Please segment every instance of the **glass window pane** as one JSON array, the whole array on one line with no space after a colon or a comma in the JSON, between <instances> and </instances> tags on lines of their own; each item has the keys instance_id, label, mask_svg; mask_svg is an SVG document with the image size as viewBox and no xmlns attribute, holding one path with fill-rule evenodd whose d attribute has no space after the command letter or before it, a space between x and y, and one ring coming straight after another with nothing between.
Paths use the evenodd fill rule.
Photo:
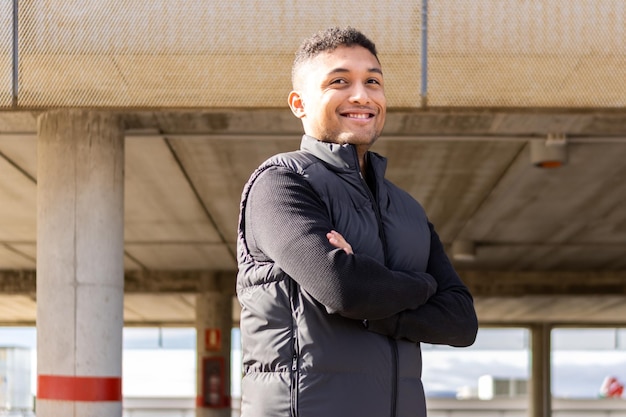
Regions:
<instances>
[{"instance_id":1,"label":"glass window pane","mask_svg":"<svg viewBox=\"0 0 626 417\"><path fill-rule=\"evenodd\" d=\"M196 349L196 328L161 328L162 336L162 347L168 349Z\"/></svg>"},{"instance_id":2,"label":"glass window pane","mask_svg":"<svg viewBox=\"0 0 626 417\"><path fill-rule=\"evenodd\" d=\"M158 328L140 328L130 327L132 328L125 327L123 330L123 349L143 349L156 348L160 347L160 337Z\"/></svg>"},{"instance_id":3,"label":"glass window pane","mask_svg":"<svg viewBox=\"0 0 626 417\"><path fill-rule=\"evenodd\" d=\"M555 398L578 399L600 399L607 396L602 387L610 378L614 378L623 385L626 381L626 356L624 352L624 329L606 328L558 328L552 330L552 393ZM600 404L597 409L604 409Z\"/></svg>"},{"instance_id":4,"label":"glass window pane","mask_svg":"<svg viewBox=\"0 0 626 417\"><path fill-rule=\"evenodd\" d=\"M618 329L617 334L617 345L618 349L626 350L626 329Z\"/></svg>"},{"instance_id":5,"label":"glass window pane","mask_svg":"<svg viewBox=\"0 0 626 417\"><path fill-rule=\"evenodd\" d=\"M588 328L584 329L580 328L556 328L552 330L552 350L584 350L588 349L595 350L602 350L604 349L611 350L615 349L617 342L617 336L616 329L612 328Z\"/></svg>"},{"instance_id":6,"label":"glass window pane","mask_svg":"<svg viewBox=\"0 0 626 417\"><path fill-rule=\"evenodd\" d=\"M472 347L459 349L447 346L423 344L423 381L427 397L440 397L466 399L479 398L484 399L525 396L527 392L527 381L529 374L528 330L520 328L481 328L478 333L476 342Z\"/></svg>"}]
</instances>

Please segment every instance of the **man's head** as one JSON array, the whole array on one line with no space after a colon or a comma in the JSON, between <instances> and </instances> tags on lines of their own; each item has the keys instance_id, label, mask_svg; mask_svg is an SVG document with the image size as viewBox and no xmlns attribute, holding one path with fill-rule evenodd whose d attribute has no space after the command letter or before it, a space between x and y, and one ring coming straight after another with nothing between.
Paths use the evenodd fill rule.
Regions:
<instances>
[{"instance_id":1,"label":"man's head","mask_svg":"<svg viewBox=\"0 0 626 417\"><path fill-rule=\"evenodd\" d=\"M302 120L305 133L323 141L354 144L362 151L368 149L380 135L384 124L386 109L386 102L383 85L383 75L374 43L356 29L334 27L318 33L303 42L296 54L292 70L293 91L289 94L289 104L294 114Z\"/></svg>"},{"instance_id":2,"label":"man's head","mask_svg":"<svg viewBox=\"0 0 626 417\"><path fill-rule=\"evenodd\" d=\"M296 52L292 68L292 80L293 88L297 89L299 70L302 64L311 60L321 53L326 52L331 52L339 47L345 47L360 46L366 49L378 60L376 47L374 43L358 30L350 27L342 28L336 27L332 27L319 32L309 38L304 40Z\"/></svg>"}]
</instances>

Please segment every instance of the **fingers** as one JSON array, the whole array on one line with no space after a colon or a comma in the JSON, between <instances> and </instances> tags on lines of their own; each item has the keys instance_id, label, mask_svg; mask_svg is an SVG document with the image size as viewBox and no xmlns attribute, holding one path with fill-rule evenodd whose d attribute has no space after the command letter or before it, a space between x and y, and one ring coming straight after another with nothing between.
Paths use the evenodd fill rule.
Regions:
<instances>
[{"instance_id":1,"label":"fingers","mask_svg":"<svg viewBox=\"0 0 626 417\"><path fill-rule=\"evenodd\" d=\"M354 254L351 245L344 239L342 235L334 230L332 230L326 234L327 240L328 238L329 243L337 248L343 249L347 254Z\"/></svg>"},{"instance_id":2,"label":"fingers","mask_svg":"<svg viewBox=\"0 0 626 417\"><path fill-rule=\"evenodd\" d=\"M334 246L339 247L343 247L344 244L347 243L341 234L333 230L331 230L326 236L330 243Z\"/></svg>"}]
</instances>

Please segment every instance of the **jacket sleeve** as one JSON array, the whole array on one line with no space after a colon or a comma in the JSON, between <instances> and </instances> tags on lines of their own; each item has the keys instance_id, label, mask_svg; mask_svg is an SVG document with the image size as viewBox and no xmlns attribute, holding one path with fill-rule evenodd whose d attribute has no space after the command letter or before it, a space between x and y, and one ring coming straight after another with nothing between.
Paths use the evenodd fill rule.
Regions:
<instances>
[{"instance_id":1,"label":"jacket sleeve","mask_svg":"<svg viewBox=\"0 0 626 417\"><path fill-rule=\"evenodd\" d=\"M437 281L437 292L424 304L414 309L409 309L386 319L368 321L367 325L369 330L398 339L407 339L414 342L422 342L436 344L444 344L459 347L470 346L475 340L478 328L478 322L471 294L454 269L432 224L428 223L431 234L431 248L427 270Z\"/></svg>"},{"instance_id":2,"label":"jacket sleeve","mask_svg":"<svg viewBox=\"0 0 626 417\"><path fill-rule=\"evenodd\" d=\"M251 256L258 262L272 262L294 280L329 312L356 319L389 317L403 310L414 309L425 303L436 290L436 281L430 274L402 271L392 271L369 256L356 254L350 255L330 244L325 236L333 227L326 207L307 181L301 175L281 167L271 167L260 174L251 186L244 214L245 234Z\"/></svg>"}]
</instances>

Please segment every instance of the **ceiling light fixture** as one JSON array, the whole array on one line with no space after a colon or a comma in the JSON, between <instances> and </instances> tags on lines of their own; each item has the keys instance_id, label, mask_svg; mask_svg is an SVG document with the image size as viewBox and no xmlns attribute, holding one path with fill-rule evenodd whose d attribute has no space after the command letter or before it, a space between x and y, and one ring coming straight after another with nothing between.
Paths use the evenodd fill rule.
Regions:
<instances>
[{"instance_id":1,"label":"ceiling light fixture","mask_svg":"<svg viewBox=\"0 0 626 417\"><path fill-rule=\"evenodd\" d=\"M452 248L451 250L452 254L452 258L457 261L468 261L470 262L476 260L476 247L474 242L469 240L455 240L452 244Z\"/></svg>"},{"instance_id":2,"label":"ceiling light fixture","mask_svg":"<svg viewBox=\"0 0 626 417\"><path fill-rule=\"evenodd\" d=\"M530 140L530 154L532 165L542 168L556 168L566 164L568 160L567 147L567 140L565 134L555 134L553 133L548 135L546 140Z\"/></svg>"}]
</instances>

